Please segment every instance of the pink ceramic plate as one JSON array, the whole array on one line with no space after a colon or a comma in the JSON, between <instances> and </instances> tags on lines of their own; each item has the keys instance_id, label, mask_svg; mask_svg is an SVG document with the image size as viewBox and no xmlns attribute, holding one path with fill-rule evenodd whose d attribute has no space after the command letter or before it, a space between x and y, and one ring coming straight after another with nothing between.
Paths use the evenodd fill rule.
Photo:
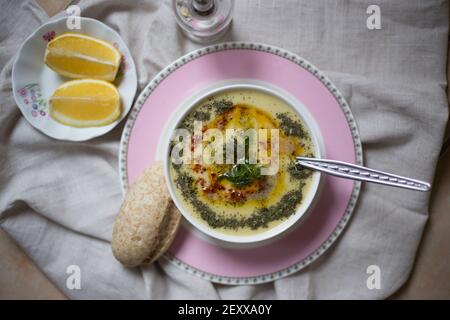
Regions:
<instances>
[{"instance_id":1,"label":"pink ceramic plate","mask_svg":"<svg viewBox=\"0 0 450 320\"><path fill-rule=\"evenodd\" d=\"M162 157L159 146L161 136L167 121L183 102L197 92L214 83L232 79L250 79L267 82L288 92L306 106L320 128L325 144L325 150L328 158L362 165L361 145L356 125L349 107L338 90L320 71L302 58L283 49L261 44L237 42L220 44L194 51L177 60L163 70L151 81L138 98L125 127L122 138L119 164L123 190L138 177L141 172L156 159ZM328 249L340 234L350 218L359 193L360 183L328 176L324 178L323 189L314 209L296 229L283 238L258 248L240 249L224 248L205 240L185 225L181 228L166 258L184 270L208 280L226 284L252 284L273 281L302 269L314 261Z\"/></svg>"}]
</instances>

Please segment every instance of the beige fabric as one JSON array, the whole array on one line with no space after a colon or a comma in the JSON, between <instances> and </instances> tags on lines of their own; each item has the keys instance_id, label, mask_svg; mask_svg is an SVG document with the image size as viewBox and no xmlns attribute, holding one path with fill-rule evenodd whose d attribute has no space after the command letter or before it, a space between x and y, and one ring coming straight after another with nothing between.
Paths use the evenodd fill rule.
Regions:
<instances>
[{"instance_id":1,"label":"beige fabric","mask_svg":"<svg viewBox=\"0 0 450 320\"><path fill-rule=\"evenodd\" d=\"M8 1L0 12L0 143L0 201L1 225L27 252L39 266L70 298L385 298L396 290L408 277L428 214L428 195L373 185L365 185L353 219L336 245L326 254L306 270L274 283L256 286L231 287L213 284L183 272L166 263L133 270L125 269L113 258L109 242L114 219L122 202L117 169L117 155L122 125L105 136L88 142L74 143L55 141L34 130L21 115L14 102L11 91L11 69L14 55L24 38L49 17L33 2ZM382 15L382 30L366 29L366 9L373 1L341 0L239 1L236 5L233 26L224 40L252 40L280 46L299 54L319 67L332 79L347 99L359 124L367 166L427 180L432 179L447 117L445 68L448 30L448 4L446 0L412 1L408 0L378 1ZM184 38L176 27L169 1L150 1L93 0L80 2L83 15L104 21L122 35L136 61L141 89L163 67L182 54L199 47ZM73 264L80 266L82 273L82 290L69 290L66 286L66 267ZM378 265L381 269L381 290L369 290L366 285L368 265Z\"/></svg>"},{"instance_id":2,"label":"beige fabric","mask_svg":"<svg viewBox=\"0 0 450 320\"><path fill-rule=\"evenodd\" d=\"M70 4L71 0L35 0L38 5L46 12L49 17L53 16L58 13L64 9Z\"/></svg>"}]
</instances>

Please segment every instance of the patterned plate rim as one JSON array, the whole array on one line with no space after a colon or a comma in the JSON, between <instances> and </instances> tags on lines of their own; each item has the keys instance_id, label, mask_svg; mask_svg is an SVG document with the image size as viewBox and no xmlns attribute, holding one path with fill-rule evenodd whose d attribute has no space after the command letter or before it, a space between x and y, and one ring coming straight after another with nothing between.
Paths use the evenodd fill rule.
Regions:
<instances>
[{"instance_id":1,"label":"patterned plate rim","mask_svg":"<svg viewBox=\"0 0 450 320\"><path fill-rule=\"evenodd\" d=\"M345 116L351 130L356 158L356 164L363 165L362 146L358 128L350 108L343 96L335 86L320 70L303 58L284 49L274 46L260 43L248 42L227 42L198 49L187 54L174 61L157 74L142 91L132 108L121 136L119 155L119 169L122 191L125 195L128 185L127 158L129 137L138 115L147 98L164 79L186 63L211 53L228 50L251 50L267 52L289 60L309 72L324 84L337 101ZM349 201L344 214L336 227L327 239L312 253L300 261L286 268L272 273L249 277L232 277L217 275L200 270L185 263L173 255L168 253L163 257L177 267L191 274L212 282L231 285L243 285L267 283L285 277L303 269L319 258L334 243L350 220L360 192L361 182L355 182Z\"/></svg>"}]
</instances>

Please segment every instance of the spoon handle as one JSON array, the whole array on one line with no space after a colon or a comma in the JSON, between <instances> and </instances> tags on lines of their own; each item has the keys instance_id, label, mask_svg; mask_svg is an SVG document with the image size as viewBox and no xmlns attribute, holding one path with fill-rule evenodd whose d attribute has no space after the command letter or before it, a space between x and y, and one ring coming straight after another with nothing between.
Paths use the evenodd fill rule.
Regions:
<instances>
[{"instance_id":1,"label":"spoon handle","mask_svg":"<svg viewBox=\"0 0 450 320\"><path fill-rule=\"evenodd\" d=\"M307 168L343 178L376 183L391 186L426 192L430 191L431 187L429 183L422 181L409 178L388 173L340 161L320 159L304 157L296 157L296 163Z\"/></svg>"}]
</instances>

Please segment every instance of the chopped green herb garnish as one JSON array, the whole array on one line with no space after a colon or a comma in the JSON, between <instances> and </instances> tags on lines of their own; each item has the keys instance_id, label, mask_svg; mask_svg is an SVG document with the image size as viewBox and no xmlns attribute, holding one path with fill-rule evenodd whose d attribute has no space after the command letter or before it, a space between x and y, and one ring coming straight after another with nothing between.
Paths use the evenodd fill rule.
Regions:
<instances>
[{"instance_id":1,"label":"chopped green herb garnish","mask_svg":"<svg viewBox=\"0 0 450 320\"><path fill-rule=\"evenodd\" d=\"M194 129L193 127L194 121L210 121L212 114L218 115L223 113L233 107L233 102L224 99L216 101L217 100L210 101L202 105L199 109L194 111L190 113L183 119L178 128L187 129L192 133Z\"/></svg>"},{"instance_id":2,"label":"chopped green herb garnish","mask_svg":"<svg viewBox=\"0 0 450 320\"><path fill-rule=\"evenodd\" d=\"M308 178L312 175L312 170L302 167L297 166L294 161L288 168L288 171L290 175L293 179L300 180L304 180Z\"/></svg>"},{"instance_id":3,"label":"chopped green herb garnish","mask_svg":"<svg viewBox=\"0 0 450 320\"><path fill-rule=\"evenodd\" d=\"M209 112L199 111L201 110L197 110L193 112L192 115L193 118L198 121L209 121L211 116Z\"/></svg>"},{"instance_id":4,"label":"chopped green herb garnish","mask_svg":"<svg viewBox=\"0 0 450 320\"><path fill-rule=\"evenodd\" d=\"M302 194L301 189L303 185L301 182L299 186L300 189L291 191L284 195L277 204L256 211L246 218L237 216L228 217L224 217L218 214L208 206L197 198L196 190L193 184L194 181L192 177L185 173L180 173L175 181L184 198L192 204L196 209L200 215L201 218L214 228L236 229L246 227L255 230L262 227L268 227L269 222L287 218L295 213L297 205L302 201Z\"/></svg>"},{"instance_id":5,"label":"chopped green herb garnish","mask_svg":"<svg viewBox=\"0 0 450 320\"><path fill-rule=\"evenodd\" d=\"M260 167L255 164L244 163L240 163L232 166L231 170L222 174L217 178L222 179L226 179L235 185L236 187L241 188L246 186L255 180L261 178L261 172Z\"/></svg>"},{"instance_id":6,"label":"chopped green herb garnish","mask_svg":"<svg viewBox=\"0 0 450 320\"><path fill-rule=\"evenodd\" d=\"M219 180L224 178L233 183L236 187L241 188L246 186L255 180L259 179L261 176L261 169L258 165L254 164L250 164L249 155L250 152L249 137L245 137L245 154L244 163L239 163L232 166L231 170L218 176ZM236 153L235 156L236 159Z\"/></svg>"},{"instance_id":7,"label":"chopped green herb garnish","mask_svg":"<svg viewBox=\"0 0 450 320\"><path fill-rule=\"evenodd\" d=\"M286 113L279 113L278 112L277 117L280 121L280 129L288 136L294 136L299 138L304 139L309 137L306 133L301 122L298 120L294 120Z\"/></svg>"},{"instance_id":8,"label":"chopped green herb garnish","mask_svg":"<svg viewBox=\"0 0 450 320\"><path fill-rule=\"evenodd\" d=\"M221 114L233 107L233 102L228 100L223 99L221 100L215 100L209 103L204 105L203 108L207 108L213 111L217 114Z\"/></svg>"}]
</instances>

